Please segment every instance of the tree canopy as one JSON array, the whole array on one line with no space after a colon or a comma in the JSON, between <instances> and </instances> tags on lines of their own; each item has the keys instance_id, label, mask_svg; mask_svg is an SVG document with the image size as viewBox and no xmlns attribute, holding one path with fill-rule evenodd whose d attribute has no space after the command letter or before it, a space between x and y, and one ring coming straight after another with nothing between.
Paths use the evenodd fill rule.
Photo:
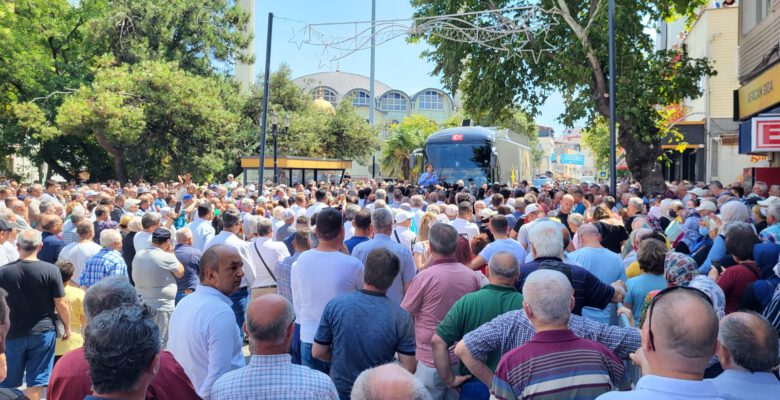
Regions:
<instances>
[{"instance_id":1,"label":"tree canopy","mask_svg":"<svg viewBox=\"0 0 780 400\"><path fill-rule=\"evenodd\" d=\"M459 89L465 94L464 107L467 113L485 113L499 118L513 108L520 107L534 116L552 90L561 92L564 99L560 121L569 126L583 118L593 125L599 115L609 117L607 0L578 1L556 0L493 0L482 2L463 0L411 0L418 17L493 10L489 15L470 15L465 18L478 25L512 24L524 17L521 10L501 11L509 6L538 5L548 11L537 15L537 23L548 26L546 36L538 37L530 31L525 50L542 51L538 61L527 52L508 53L476 44L446 40L437 35L435 30L418 34L413 40L426 40L433 48L424 55L435 64L434 74L442 74L445 86L452 91ZM645 190L651 192L660 190L663 184L659 159L663 153L659 144L669 132L661 127L663 115L657 111L658 107L680 102L683 98L694 98L701 95L700 78L714 73L707 60L690 58L685 49L655 51L652 36L647 31L646 23L676 16L695 17L695 12L706 0L649 0L638 2L621 2L616 10L616 119L619 125L618 143L626 149L628 166ZM507 35L503 44L509 48L522 44L515 35ZM553 51L543 51L551 45Z\"/></svg>"}]
</instances>

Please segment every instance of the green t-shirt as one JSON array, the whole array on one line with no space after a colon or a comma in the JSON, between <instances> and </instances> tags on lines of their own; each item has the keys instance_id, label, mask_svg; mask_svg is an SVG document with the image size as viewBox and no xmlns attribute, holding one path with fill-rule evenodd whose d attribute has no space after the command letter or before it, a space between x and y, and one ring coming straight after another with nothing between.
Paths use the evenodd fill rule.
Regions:
<instances>
[{"instance_id":1,"label":"green t-shirt","mask_svg":"<svg viewBox=\"0 0 780 400\"><path fill-rule=\"evenodd\" d=\"M512 286L488 284L476 292L465 295L454 304L440 324L437 326L436 333L450 346L460 340L468 333L498 316L507 312L522 309L523 296ZM501 357L501 351L496 351L489 354L485 364L494 372ZM463 362L458 363L458 374L463 375L470 374Z\"/></svg>"}]
</instances>

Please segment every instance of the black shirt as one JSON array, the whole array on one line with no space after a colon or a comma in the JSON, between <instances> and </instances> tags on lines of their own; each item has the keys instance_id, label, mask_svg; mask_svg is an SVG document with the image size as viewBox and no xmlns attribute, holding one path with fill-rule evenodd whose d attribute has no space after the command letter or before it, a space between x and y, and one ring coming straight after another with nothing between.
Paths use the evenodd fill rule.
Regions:
<instances>
[{"instance_id":1,"label":"black shirt","mask_svg":"<svg viewBox=\"0 0 780 400\"><path fill-rule=\"evenodd\" d=\"M128 276L130 282L134 287L134 282L132 278L132 262L134 258L136 253L134 245L134 238L137 232L130 232L123 238L122 245L122 256L127 266L127 270Z\"/></svg>"},{"instance_id":2,"label":"black shirt","mask_svg":"<svg viewBox=\"0 0 780 400\"><path fill-rule=\"evenodd\" d=\"M615 253L621 254L621 242L622 242L628 239L628 235L624 226L620 225L612 225L600 221L596 222L596 226L601 234L602 238L601 245Z\"/></svg>"},{"instance_id":3,"label":"black shirt","mask_svg":"<svg viewBox=\"0 0 780 400\"><path fill-rule=\"evenodd\" d=\"M26 336L45 333L54 330L54 320L55 312L54 299L65 296L61 275L57 267L50 263L38 260L32 261L18 260L0 268L0 286L9 293L6 300L10 310L10 327L7 338L14 339Z\"/></svg>"}]
</instances>

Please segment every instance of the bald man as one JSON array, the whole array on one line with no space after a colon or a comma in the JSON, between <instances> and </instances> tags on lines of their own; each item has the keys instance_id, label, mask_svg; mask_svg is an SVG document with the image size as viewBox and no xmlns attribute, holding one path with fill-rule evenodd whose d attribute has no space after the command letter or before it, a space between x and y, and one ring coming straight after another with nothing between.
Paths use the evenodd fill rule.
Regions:
<instances>
[{"instance_id":1,"label":"bald man","mask_svg":"<svg viewBox=\"0 0 780 400\"><path fill-rule=\"evenodd\" d=\"M410 372L396 364L392 363L383 365L363 371L356 380L351 395L351 400L428 400L432 398L431 397L424 385L419 381Z\"/></svg>"},{"instance_id":2,"label":"bald man","mask_svg":"<svg viewBox=\"0 0 780 400\"><path fill-rule=\"evenodd\" d=\"M692 288L677 287L660 292L649 306L646 319L641 332L642 345L631 357L635 364L641 366L643 376L638 382L634 391L628 392L611 392L600 396L598 400L629 399L670 399L691 398L713 400L720 399L715 384L703 380L704 371L716 350L719 322L713 307L704 293Z\"/></svg>"},{"instance_id":3,"label":"bald man","mask_svg":"<svg viewBox=\"0 0 780 400\"><path fill-rule=\"evenodd\" d=\"M249 347L251 358L248 366L225 374L216 381L211 392L211 400L223 400L241 398L296 399L338 399L338 392L329 377L323 373L304 366L292 364L291 357L288 353L294 330L295 315L292 304L283 296L276 294L265 294L254 299L247 307L246 320L243 326L244 331L249 339Z\"/></svg>"}]
</instances>

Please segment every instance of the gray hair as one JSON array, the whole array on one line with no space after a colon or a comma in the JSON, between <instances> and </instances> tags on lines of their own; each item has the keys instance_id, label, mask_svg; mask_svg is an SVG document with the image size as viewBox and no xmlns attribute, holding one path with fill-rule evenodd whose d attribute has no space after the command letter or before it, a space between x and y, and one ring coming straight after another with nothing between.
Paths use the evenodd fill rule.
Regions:
<instances>
[{"instance_id":1,"label":"gray hair","mask_svg":"<svg viewBox=\"0 0 780 400\"><path fill-rule=\"evenodd\" d=\"M442 256L452 256L455 252L457 244L458 234L455 228L448 224L442 223L435 223L431 228L428 236L430 248L432 252Z\"/></svg>"},{"instance_id":2,"label":"gray hair","mask_svg":"<svg viewBox=\"0 0 780 400\"><path fill-rule=\"evenodd\" d=\"M144 215L143 215L141 220L142 228L145 230L160 224L161 214L154 212L150 212Z\"/></svg>"},{"instance_id":3,"label":"gray hair","mask_svg":"<svg viewBox=\"0 0 780 400\"><path fill-rule=\"evenodd\" d=\"M519 271L519 261L515 255L507 251L499 251L492 255L489 261L489 269L491 276L496 276L507 279L512 279L517 278Z\"/></svg>"},{"instance_id":4,"label":"gray hair","mask_svg":"<svg viewBox=\"0 0 780 400\"><path fill-rule=\"evenodd\" d=\"M185 243L189 241L189 240L193 238L193 236L192 232L190 228L186 226L184 226L176 231L176 242L179 243Z\"/></svg>"},{"instance_id":5,"label":"gray hair","mask_svg":"<svg viewBox=\"0 0 780 400\"><path fill-rule=\"evenodd\" d=\"M39 209L40 213L46 213L50 208L54 208L56 206L55 205L52 201L47 199L48 200L42 200L39 204Z\"/></svg>"},{"instance_id":6,"label":"gray hair","mask_svg":"<svg viewBox=\"0 0 780 400\"><path fill-rule=\"evenodd\" d=\"M115 229L104 229L100 234L99 240L102 247L111 247L117 243L122 243L123 238L119 231Z\"/></svg>"},{"instance_id":7,"label":"gray hair","mask_svg":"<svg viewBox=\"0 0 780 400\"><path fill-rule=\"evenodd\" d=\"M628 201L628 205L632 205L637 209L641 211L643 209L644 203L642 199L638 197L630 197Z\"/></svg>"},{"instance_id":8,"label":"gray hair","mask_svg":"<svg viewBox=\"0 0 780 400\"><path fill-rule=\"evenodd\" d=\"M243 231L247 237L252 234L257 232L259 216L247 215L243 219L242 225Z\"/></svg>"},{"instance_id":9,"label":"gray hair","mask_svg":"<svg viewBox=\"0 0 780 400\"><path fill-rule=\"evenodd\" d=\"M256 341L279 343L283 342L285 338L287 330L295 319L295 314L293 306L291 302L284 297L285 309L276 319L265 325L257 323L250 318L248 314L246 316L246 324L248 333L251 338Z\"/></svg>"},{"instance_id":10,"label":"gray hair","mask_svg":"<svg viewBox=\"0 0 780 400\"><path fill-rule=\"evenodd\" d=\"M386 200L387 196L387 194L385 190L383 189L377 189L375 193L375 198L378 200Z\"/></svg>"},{"instance_id":11,"label":"gray hair","mask_svg":"<svg viewBox=\"0 0 780 400\"><path fill-rule=\"evenodd\" d=\"M348 221L353 221L356 215L360 210L360 207L354 204L350 204L346 206L345 211L345 219Z\"/></svg>"},{"instance_id":12,"label":"gray hair","mask_svg":"<svg viewBox=\"0 0 780 400\"><path fill-rule=\"evenodd\" d=\"M88 288L84 296L83 304L85 315L88 320L102 312L128 305L132 305L139 304L138 295L136 290L125 276L116 275L114 276L107 276Z\"/></svg>"},{"instance_id":13,"label":"gray hair","mask_svg":"<svg viewBox=\"0 0 780 400\"><path fill-rule=\"evenodd\" d=\"M252 198L244 197L246 198L242 198L240 202L240 205L242 209L248 207L253 207L255 203L253 199Z\"/></svg>"},{"instance_id":14,"label":"gray hair","mask_svg":"<svg viewBox=\"0 0 780 400\"><path fill-rule=\"evenodd\" d=\"M85 218L85 211L82 207L78 206L74 207L71 213L70 218L72 224L76 224Z\"/></svg>"},{"instance_id":15,"label":"gray hair","mask_svg":"<svg viewBox=\"0 0 780 400\"><path fill-rule=\"evenodd\" d=\"M373 211L371 217L371 222L373 227L375 231L380 232L385 232L393 227L393 216L392 212L388 209L384 208L378 208Z\"/></svg>"},{"instance_id":16,"label":"gray hair","mask_svg":"<svg viewBox=\"0 0 780 400\"><path fill-rule=\"evenodd\" d=\"M37 250L41 246L42 242L42 233L35 229L25 229L20 232L17 237L17 244L21 250L29 252Z\"/></svg>"},{"instance_id":17,"label":"gray hair","mask_svg":"<svg viewBox=\"0 0 780 400\"><path fill-rule=\"evenodd\" d=\"M528 233L529 240L534 250L534 257L561 257L563 252L563 235L559 225L552 221L538 221L533 223Z\"/></svg>"},{"instance_id":18,"label":"gray hair","mask_svg":"<svg viewBox=\"0 0 780 400\"><path fill-rule=\"evenodd\" d=\"M411 400L431 400L432 398L430 394L426 388L415 376L404 369L397 364L391 363L364 370L356 379L353 386L350 398L352 400L373 400L381 398L383 394L376 389L375 379L383 379L397 384L397 389L404 392L398 393L398 398L403 398ZM392 368L395 371L385 371Z\"/></svg>"},{"instance_id":19,"label":"gray hair","mask_svg":"<svg viewBox=\"0 0 780 400\"><path fill-rule=\"evenodd\" d=\"M561 272L549 269L540 269L529 274L524 283L523 288L524 301L531 309L535 317L541 322L545 324L566 323L570 317L571 311L570 307L571 303L572 290L572 286L568 278Z\"/></svg>"},{"instance_id":20,"label":"gray hair","mask_svg":"<svg viewBox=\"0 0 780 400\"><path fill-rule=\"evenodd\" d=\"M775 220L780 221L780 201L777 200L772 202L769 206L767 210L767 214L768 216L772 216Z\"/></svg>"},{"instance_id":21,"label":"gray hair","mask_svg":"<svg viewBox=\"0 0 780 400\"><path fill-rule=\"evenodd\" d=\"M765 318L751 311L733 313L726 316L720 321L718 340L726 348L737 365L751 372L769 372L778 364L778 333Z\"/></svg>"},{"instance_id":22,"label":"gray hair","mask_svg":"<svg viewBox=\"0 0 780 400\"><path fill-rule=\"evenodd\" d=\"M270 219L264 218L257 218L257 228L256 232L260 237L264 237L270 235L273 231L273 224Z\"/></svg>"},{"instance_id":23,"label":"gray hair","mask_svg":"<svg viewBox=\"0 0 780 400\"><path fill-rule=\"evenodd\" d=\"M578 227L582 225L585 221L585 220L582 214L574 213L568 215L567 221L568 223L576 225Z\"/></svg>"},{"instance_id":24,"label":"gray hair","mask_svg":"<svg viewBox=\"0 0 780 400\"><path fill-rule=\"evenodd\" d=\"M423 202L424 202L423 196L419 195L413 195L410 199L410 204L411 206L416 208L420 208L423 206Z\"/></svg>"},{"instance_id":25,"label":"gray hair","mask_svg":"<svg viewBox=\"0 0 780 400\"><path fill-rule=\"evenodd\" d=\"M154 357L158 355L162 346L160 330L153 319L154 310L146 306L135 305L108 310L96 316L86 326L84 337L84 356L88 364L88 369L94 392L98 394L117 392L128 392L136 387L142 375L149 367Z\"/></svg>"}]
</instances>

